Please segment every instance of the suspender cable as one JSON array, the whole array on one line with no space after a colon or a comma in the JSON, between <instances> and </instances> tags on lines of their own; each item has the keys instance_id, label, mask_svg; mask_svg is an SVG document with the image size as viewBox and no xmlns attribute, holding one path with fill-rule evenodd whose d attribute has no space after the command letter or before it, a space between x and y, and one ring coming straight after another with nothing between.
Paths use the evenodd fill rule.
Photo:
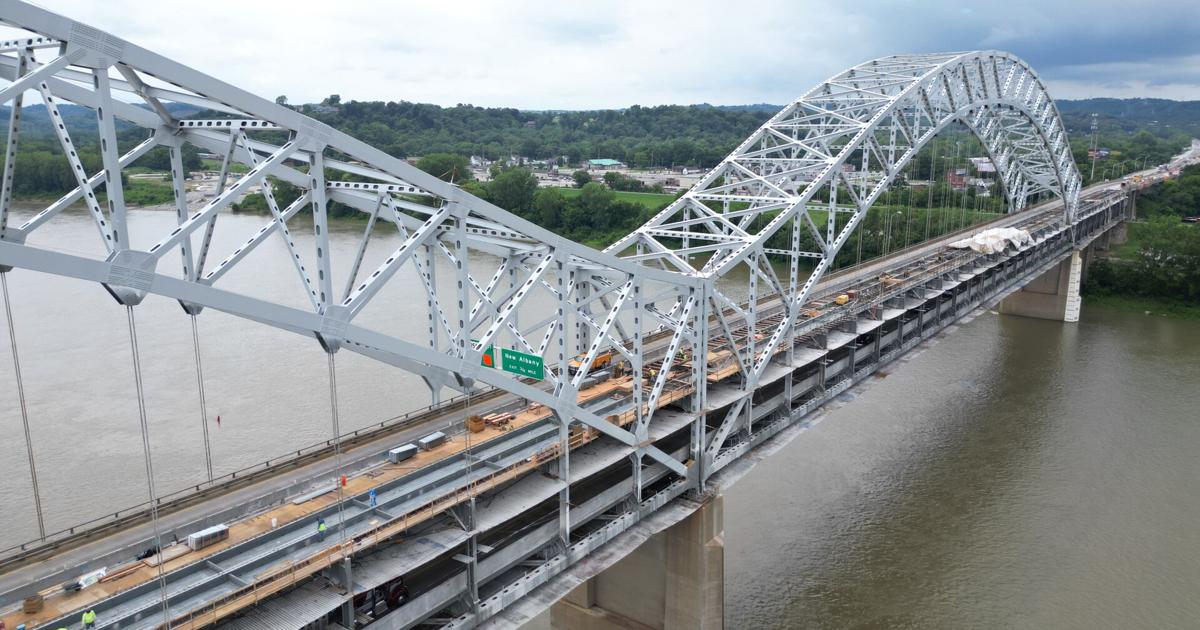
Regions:
<instances>
[{"instance_id":1,"label":"suspender cable","mask_svg":"<svg viewBox=\"0 0 1200 630\"><path fill-rule=\"evenodd\" d=\"M31 440L31 435L15 333L15 327L10 304L7 280L7 273L0 273L0 283L3 289L3 296L13 361L27 454L40 539L44 541L46 536L35 462Z\"/></svg>"},{"instance_id":2,"label":"suspender cable","mask_svg":"<svg viewBox=\"0 0 1200 630\"><path fill-rule=\"evenodd\" d=\"M334 448L338 511L340 539L344 543L346 539L346 530L344 516L344 488L342 482L342 470L340 436L341 437L335 360L333 351L327 351L328 360L329 384L331 407L331 414L334 437Z\"/></svg>"},{"instance_id":3,"label":"suspender cable","mask_svg":"<svg viewBox=\"0 0 1200 630\"><path fill-rule=\"evenodd\" d=\"M467 483L470 490L469 495L475 497L475 485L472 476L472 465L473 455L471 451L471 438L470 417L472 412L471 403L471 388L467 388L466 393L464 423L465 430L466 460Z\"/></svg>"},{"instance_id":4,"label":"suspender cable","mask_svg":"<svg viewBox=\"0 0 1200 630\"><path fill-rule=\"evenodd\" d=\"M911 209L913 196L911 183L914 170L911 161L907 166L907 173L905 176L906 190L901 192L900 196L905 198L902 207L904 214L903 218L904 226L903 239L900 245L902 249L908 247L909 229L909 214Z\"/></svg>"},{"instance_id":5,"label":"suspender cable","mask_svg":"<svg viewBox=\"0 0 1200 630\"><path fill-rule=\"evenodd\" d=\"M190 314L192 335L194 347L196 369L199 398L206 465L209 483L213 480L213 472L209 433L207 422L207 415L205 391L196 314Z\"/></svg>"},{"instance_id":6,"label":"suspender cable","mask_svg":"<svg viewBox=\"0 0 1200 630\"><path fill-rule=\"evenodd\" d=\"M959 228L960 229L966 226L967 218L968 194L970 186L969 167L963 167L967 171L964 175L964 185L960 207Z\"/></svg>"},{"instance_id":7,"label":"suspender cable","mask_svg":"<svg viewBox=\"0 0 1200 630\"><path fill-rule=\"evenodd\" d=\"M171 622L165 576L163 567L162 542L158 518L158 501L153 471L149 433L139 349L133 307L127 305L127 316L139 412L143 451L155 544L158 556L157 571L160 590L160 597L165 626L169 627Z\"/></svg>"},{"instance_id":8,"label":"suspender cable","mask_svg":"<svg viewBox=\"0 0 1200 630\"><path fill-rule=\"evenodd\" d=\"M862 263L862 237L868 223L866 219L869 217L870 211L869 207L863 219L859 226L857 237L857 247L856 266Z\"/></svg>"},{"instance_id":9,"label":"suspender cable","mask_svg":"<svg viewBox=\"0 0 1200 630\"><path fill-rule=\"evenodd\" d=\"M925 230L924 241L928 241L930 237L933 206L933 196L934 174L936 166L936 152L931 158L929 174L929 179L927 183L927 189L928 193L925 211Z\"/></svg>"}]
</instances>

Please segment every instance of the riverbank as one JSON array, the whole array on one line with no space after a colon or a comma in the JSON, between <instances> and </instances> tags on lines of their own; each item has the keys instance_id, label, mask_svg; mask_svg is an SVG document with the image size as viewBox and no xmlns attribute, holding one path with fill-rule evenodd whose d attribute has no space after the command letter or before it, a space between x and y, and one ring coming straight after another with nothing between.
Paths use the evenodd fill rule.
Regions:
<instances>
[{"instance_id":1,"label":"riverbank","mask_svg":"<svg viewBox=\"0 0 1200 630\"><path fill-rule=\"evenodd\" d=\"M1083 297L1085 308L1096 306L1105 308L1120 312L1141 313L1150 316L1160 316L1174 319L1193 320L1200 320L1200 304L1189 302L1098 292L1084 292Z\"/></svg>"},{"instance_id":2,"label":"riverbank","mask_svg":"<svg viewBox=\"0 0 1200 630\"><path fill-rule=\"evenodd\" d=\"M123 188L126 205L131 208L135 207L139 208L144 207L149 208L172 203L174 199L173 187L159 179L139 177L130 179ZM12 200L17 203L40 204L49 204L63 197L61 193L43 193L41 194L26 194ZM96 194L98 199L101 203L106 203L107 198L102 190ZM78 201L75 205L82 206Z\"/></svg>"}]
</instances>

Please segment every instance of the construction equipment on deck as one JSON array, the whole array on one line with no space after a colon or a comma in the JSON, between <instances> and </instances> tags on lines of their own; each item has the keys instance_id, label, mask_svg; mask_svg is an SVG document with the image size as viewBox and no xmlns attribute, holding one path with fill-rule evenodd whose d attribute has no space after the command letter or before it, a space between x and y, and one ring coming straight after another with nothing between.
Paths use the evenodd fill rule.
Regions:
<instances>
[{"instance_id":1,"label":"construction equipment on deck","mask_svg":"<svg viewBox=\"0 0 1200 630\"><path fill-rule=\"evenodd\" d=\"M388 458L389 462L395 464L413 457L418 452L418 447L412 443L408 443L396 448L390 449L388 452Z\"/></svg>"},{"instance_id":2,"label":"construction equipment on deck","mask_svg":"<svg viewBox=\"0 0 1200 630\"><path fill-rule=\"evenodd\" d=\"M420 449L428 451L439 446L445 442L446 438L446 434L442 432L438 431L425 436L419 439L417 443Z\"/></svg>"},{"instance_id":3,"label":"construction equipment on deck","mask_svg":"<svg viewBox=\"0 0 1200 630\"><path fill-rule=\"evenodd\" d=\"M191 550L195 551L227 539L229 535L229 530L227 526L223 524L218 524L188 535L187 540L187 545Z\"/></svg>"},{"instance_id":4,"label":"construction equipment on deck","mask_svg":"<svg viewBox=\"0 0 1200 630\"><path fill-rule=\"evenodd\" d=\"M608 366L612 361L614 354L610 349L597 354L591 366L591 370L599 370ZM569 372L572 376L578 373L583 366L583 363L586 358L586 354L580 354L570 360L568 364L568 368Z\"/></svg>"}]
</instances>

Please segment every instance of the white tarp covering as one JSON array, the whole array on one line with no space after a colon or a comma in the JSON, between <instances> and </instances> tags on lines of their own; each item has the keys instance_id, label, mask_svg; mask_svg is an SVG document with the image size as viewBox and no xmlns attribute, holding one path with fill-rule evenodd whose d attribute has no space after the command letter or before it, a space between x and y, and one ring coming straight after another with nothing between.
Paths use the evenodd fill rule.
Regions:
<instances>
[{"instance_id":1,"label":"white tarp covering","mask_svg":"<svg viewBox=\"0 0 1200 630\"><path fill-rule=\"evenodd\" d=\"M1015 228L993 228L977 233L969 238L953 242L949 246L953 248L964 249L969 248L974 251L986 254L1000 253L1010 245L1017 247L1034 242L1028 231Z\"/></svg>"}]
</instances>

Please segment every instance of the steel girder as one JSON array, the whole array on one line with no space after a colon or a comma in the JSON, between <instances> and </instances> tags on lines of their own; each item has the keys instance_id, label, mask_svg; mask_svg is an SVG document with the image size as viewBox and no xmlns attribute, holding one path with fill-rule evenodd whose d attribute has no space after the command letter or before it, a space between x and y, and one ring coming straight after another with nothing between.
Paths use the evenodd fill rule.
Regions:
<instances>
[{"instance_id":1,"label":"steel girder","mask_svg":"<svg viewBox=\"0 0 1200 630\"><path fill-rule=\"evenodd\" d=\"M138 304L148 292L176 299L192 314L207 307L315 338L330 353L345 348L423 376L436 398L443 386L469 391L483 382L552 408L564 425L580 422L628 446L635 461L646 455L701 484L706 464L750 404L749 397L775 349L790 336L800 306L875 200L922 146L952 121L962 121L980 138L995 162L1014 210L1044 190L1063 196L1070 220L1080 184L1056 109L1032 69L1001 52L902 56L879 59L840 73L787 107L759 129L686 195L603 253L570 242L286 106L277 105L89 26L16 0L0 0L0 20L32 34L0 45L0 103L19 105L26 91L37 91L53 117L57 102L69 102L96 110L103 169L90 175L73 159L77 188L16 227L8 220L19 113L10 121L4 187L0 194L0 269L19 267L102 283L123 304ZM711 439L703 421L710 327L731 337L728 310L751 330L758 322L759 285L782 297L786 316L765 342L752 336L735 353L745 394ZM122 170L158 146L170 150L178 224L149 243L130 243L120 181ZM221 289L219 281L277 233L284 242L311 311ZM626 430L578 406L576 396L597 355L609 349L628 359L638 375L649 362L658 368L651 379L635 378L630 405L637 418ZM668 375L690 363L690 407L697 416L691 441L695 469L690 470L646 441L655 406L672 384ZM416 275L424 294L427 324L420 340L405 330L372 329L356 320L392 278L402 271ZM108 257L99 261L26 244L26 237L45 228L62 209L81 199L87 204ZM255 190L263 194L272 216L225 255L211 250L222 210ZM215 193L196 206L188 204L180 151L184 143L224 157ZM480 365L482 353L493 344L540 356L547 366L548 389ZM333 202L355 209L369 217L352 257L345 258L328 247L328 209ZM747 303L728 298L715 284L739 264L749 267ZM121 152L116 145L117 121L146 129L147 139ZM226 118L176 119L170 104L196 105ZM300 195L284 208L274 196L278 181L299 187ZM301 215L311 215L311 245L295 239ZM71 129L55 129L68 159L75 157ZM779 278L768 257L781 255L790 260L789 277ZM801 283L801 258L817 259L815 273ZM381 228L400 243L376 253ZM175 249L182 263L175 272L159 263ZM877 178L850 177L845 164L857 164ZM569 376L567 362L578 354L584 358L580 374ZM776 233L786 235L781 246L767 246ZM237 177L230 166L241 163L249 170ZM104 206L95 193L100 187L109 192ZM806 235L818 248L802 248ZM209 256L224 256L209 269Z\"/></svg>"}]
</instances>

